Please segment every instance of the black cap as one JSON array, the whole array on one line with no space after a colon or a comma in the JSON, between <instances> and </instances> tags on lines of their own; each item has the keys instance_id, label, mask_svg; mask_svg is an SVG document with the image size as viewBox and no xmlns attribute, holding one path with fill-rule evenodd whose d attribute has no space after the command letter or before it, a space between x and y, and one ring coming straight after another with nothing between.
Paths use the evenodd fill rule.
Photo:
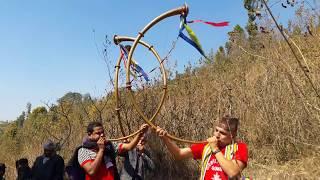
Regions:
<instances>
[{"instance_id":1,"label":"black cap","mask_svg":"<svg viewBox=\"0 0 320 180\"><path fill-rule=\"evenodd\" d=\"M4 170L6 167L4 163L0 163L0 170Z\"/></svg>"}]
</instances>

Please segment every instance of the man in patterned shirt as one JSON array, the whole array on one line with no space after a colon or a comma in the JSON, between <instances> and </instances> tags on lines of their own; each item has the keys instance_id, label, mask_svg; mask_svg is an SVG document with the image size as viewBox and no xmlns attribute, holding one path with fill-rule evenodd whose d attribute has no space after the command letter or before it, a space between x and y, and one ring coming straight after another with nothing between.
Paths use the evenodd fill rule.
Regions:
<instances>
[{"instance_id":1,"label":"man in patterned shirt","mask_svg":"<svg viewBox=\"0 0 320 180\"><path fill-rule=\"evenodd\" d=\"M107 142L104 134L104 130L103 125L99 122L90 122L87 128L87 132L88 136L83 143L83 147L79 149L78 154L78 161L81 167L85 170L86 174L86 180L110 180L119 179L119 177L116 166L115 161L115 157L120 153L126 152L133 149L137 144L144 132L148 129L148 125L145 124L140 127L140 133L134 137L134 138L130 143L126 144L120 144L113 142Z\"/></svg>"},{"instance_id":2,"label":"man in patterned shirt","mask_svg":"<svg viewBox=\"0 0 320 180\"><path fill-rule=\"evenodd\" d=\"M158 127L156 131L163 141L174 158L178 160L190 158L198 159L202 159L201 166L201 173L200 180L225 180L235 178L239 178L243 169L247 166L248 156L248 152L247 145L244 143L236 140L237 131L239 122L238 118L228 116L224 116L219 122L215 129L213 137L208 138L206 143L200 144L193 144L189 147L185 148L180 148L173 142L168 138L166 131Z\"/></svg>"}]
</instances>

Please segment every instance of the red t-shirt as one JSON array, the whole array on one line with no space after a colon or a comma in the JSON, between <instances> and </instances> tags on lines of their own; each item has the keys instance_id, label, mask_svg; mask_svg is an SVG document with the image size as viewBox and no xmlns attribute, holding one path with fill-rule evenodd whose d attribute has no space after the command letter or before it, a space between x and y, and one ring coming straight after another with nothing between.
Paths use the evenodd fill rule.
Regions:
<instances>
[{"instance_id":1,"label":"red t-shirt","mask_svg":"<svg viewBox=\"0 0 320 180\"><path fill-rule=\"evenodd\" d=\"M111 161L106 163L103 160L102 162L98 168L98 169L94 175L92 176L86 173L86 180L114 180L115 169L114 165L115 166ZM95 159L97 155L97 152L93 150L85 148L80 148L78 152L78 160L81 167L83 167L86 163L90 162L92 163ZM113 143L114 149L116 150L116 154L120 153L121 149L121 144Z\"/></svg>"},{"instance_id":2,"label":"red t-shirt","mask_svg":"<svg viewBox=\"0 0 320 180\"><path fill-rule=\"evenodd\" d=\"M204 179L207 180L227 180L228 178L227 174L223 171L219 163L214 155L211 155L207 165ZM248 151L246 143L238 142L238 149L232 159L240 160L241 161L246 165L247 165L248 157ZM192 151L194 160L195 159L201 159L204 148L206 144L192 144L190 147ZM220 149L223 154L225 153L225 148L221 149Z\"/></svg>"}]
</instances>

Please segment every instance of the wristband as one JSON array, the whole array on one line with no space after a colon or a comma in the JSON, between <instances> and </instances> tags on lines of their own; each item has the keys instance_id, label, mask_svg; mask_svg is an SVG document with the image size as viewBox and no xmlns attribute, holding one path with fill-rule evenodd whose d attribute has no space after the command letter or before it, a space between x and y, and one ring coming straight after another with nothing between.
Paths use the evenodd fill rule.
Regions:
<instances>
[{"instance_id":1,"label":"wristband","mask_svg":"<svg viewBox=\"0 0 320 180\"><path fill-rule=\"evenodd\" d=\"M214 155L218 153L219 152L221 152L220 149L214 150L211 148L212 154L214 154Z\"/></svg>"}]
</instances>

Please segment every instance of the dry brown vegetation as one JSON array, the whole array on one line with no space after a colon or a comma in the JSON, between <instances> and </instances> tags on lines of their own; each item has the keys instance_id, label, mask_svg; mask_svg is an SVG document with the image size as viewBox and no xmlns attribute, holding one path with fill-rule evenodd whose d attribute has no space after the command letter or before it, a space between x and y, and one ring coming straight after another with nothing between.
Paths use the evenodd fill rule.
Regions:
<instances>
[{"instance_id":1,"label":"dry brown vegetation","mask_svg":"<svg viewBox=\"0 0 320 180\"><path fill-rule=\"evenodd\" d=\"M236 34L230 42L228 52L218 52L215 56L215 63L206 62L200 67L187 67L183 74L178 74L168 82L168 94L163 108L154 122L178 137L196 140L204 140L212 134L212 129L216 120L224 114L229 113L239 117L241 121L240 131L238 137L248 143L250 152L250 158L248 167L243 173L256 179L316 179L320 177L320 97L316 97L320 92L320 27L314 26L312 30L314 36L301 34L288 33L293 41L298 45L299 49L295 48L296 53L301 50L305 58L305 62L299 54L299 59L305 68L300 68L285 42L276 34L258 34L255 40L249 40ZM45 139L50 138L62 142L66 140L60 152L67 162L76 146L80 144L85 133L85 128L88 122L94 120L101 120L104 124L109 137L122 137L114 109L115 105L115 98L110 94L103 98L91 100L89 96L82 96L76 93L69 93L56 104L45 107L38 107L29 114L21 127L15 122L10 123L5 127L1 136L0 147L0 161L6 163L8 167L7 175L8 179L15 179L14 161L24 156L32 162L42 152L41 145ZM149 145L157 166L155 176L149 179L198 179L198 162L192 160L180 162L174 161L160 141L155 135L150 134ZM136 93L140 106L148 117L152 115L158 105L161 88L155 84L154 86ZM142 121L128 100L125 90L121 91L122 99L121 116L127 133L132 132L138 128ZM303 71L309 76L317 91L312 88ZM69 122L71 126L71 133L69 139L69 126Z\"/></svg>"}]
</instances>

